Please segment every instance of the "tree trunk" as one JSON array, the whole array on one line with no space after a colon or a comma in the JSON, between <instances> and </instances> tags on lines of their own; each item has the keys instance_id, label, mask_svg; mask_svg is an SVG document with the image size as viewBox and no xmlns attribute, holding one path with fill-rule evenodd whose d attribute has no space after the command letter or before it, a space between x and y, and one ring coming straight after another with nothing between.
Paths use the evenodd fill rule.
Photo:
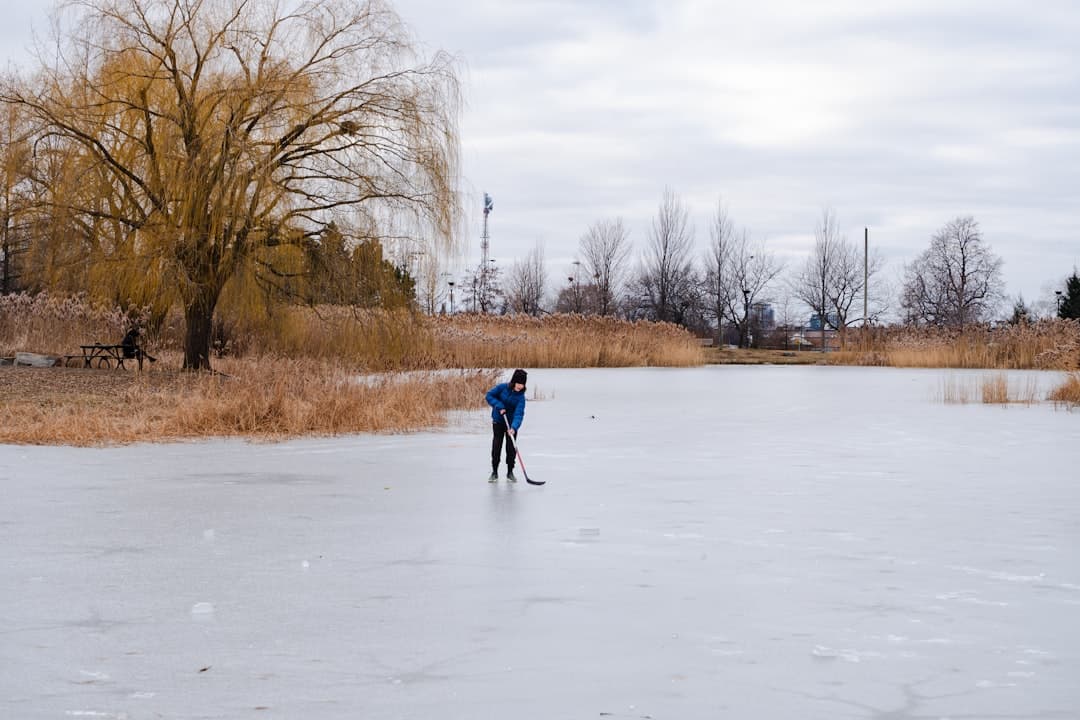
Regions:
<instances>
[{"instance_id":1,"label":"tree trunk","mask_svg":"<svg viewBox=\"0 0 1080 720\"><path fill-rule=\"evenodd\" d=\"M220 291L213 288L198 288L195 296L185 307L185 333L183 370L210 370L210 349L214 312Z\"/></svg>"}]
</instances>

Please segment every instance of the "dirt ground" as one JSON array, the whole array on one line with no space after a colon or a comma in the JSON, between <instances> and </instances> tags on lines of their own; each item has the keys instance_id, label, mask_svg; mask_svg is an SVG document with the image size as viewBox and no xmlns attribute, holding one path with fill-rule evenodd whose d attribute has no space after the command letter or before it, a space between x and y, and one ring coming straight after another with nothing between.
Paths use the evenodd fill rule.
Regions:
<instances>
[{"instance_id":1,"label":"dirt ground","mask_svg":"<svg viewBox=\"0 0 1080 720\"><path fill-rule=\"evenodd\" d=\"M705 348L705 360L707 364L732 364L749 365L772 364L825 364L824 355L819 352L807 350L798 351L792 350L748 349L730 348Z\"/></svg>"},{"instance_id":2,"label":"dirt ground","mask_svg":"<svg viewBox=\"0 0 1080 720\"><path fill-rule=\"evenodd\" d=\"M21 366L0 366L0 403L26 403L49 404L78 397L85 400L107 400L134 388L167 389L177 389L186 381L179 371L170 369L136 370L117 369L45 368Z\"/></svg>"}]
</instances>

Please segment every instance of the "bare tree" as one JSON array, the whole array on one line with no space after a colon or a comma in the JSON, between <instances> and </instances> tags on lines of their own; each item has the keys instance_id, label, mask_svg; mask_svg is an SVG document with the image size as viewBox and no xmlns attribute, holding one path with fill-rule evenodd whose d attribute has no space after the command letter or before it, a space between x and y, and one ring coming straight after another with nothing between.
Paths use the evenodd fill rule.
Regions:
<instances>
[{"instance_id":1,"label":"bare tree","mask_svg":"<svg viewBox=\"0 0 1080 720\"><path fill-rule=\"evenodd\" d=\"M619 293L627 272L630 253L632 248L629 239L629 232L620 217L612 220L602 220L594 223L580 240L579 247L588 273L595 282L595 293L597 297L596 312L601 315L614 314L616 307L615 299Z\"/></svg>"},{"instance_id":2,"label":"bare tree","mask_svg":"<svg viewBox=\"0 0 1080 720\"><path fill-rule=\"evenodd\" d=\"M869 282L879 275L883 262L879 254L875 251L864 257L855 244L848 242L845 238L841 238L827 286L828 303L833 316L826 315L826 322L840 333L842 347L846 342L847 332L853 319L851 315L853 307L860 311L864 290ZM879 284L874 282L875 292L868 294L868 320L881 314L885 309L883 295L876 290Z\"/></svg>"},{"instance_id":3,"label":"bare tree","mask_svg":"<svg viewBox=\"0 0 1080 720\"><path fill-rule=\"evenodd\" d=\"M846 342L847 331L853 320L851 313L863 295L869 281L880 274L883 259L876 252L865 258L856 245L841 235L835 211L826 207L815 230L815 244L802 269L792 285L792 292L816 313L820 321L821 349L825 349L825 333L829 327L839 332L842 344ZM874 283L875 291L870 298L873 302L871 317L879 316L884 310L887 287L879 283Z\"/></svg>"},{"instance_id":4,"label":"bare tree","mask_svg":"<svg viewBox=\"0 0 1080 720\"><path fill-rule=\"evenodd\" d=\"M467 278L463 291L471 293L471 311L485 314L501 308L505 311L507 305L504 291L502 285L502 270L490 262L486 268L479 263Z\"/></svg>"},{"instance_id":5,"label":"bare tree","mask_svg":"<svg viewBox=\"0 0 1080 720\"><path fill-rule=\"evenodd\" d=\"M512 312L533 315L539 315L542 309L547 281L547 272L544 259L544 249L542 243L538 242L524 259L513 264L509 272L506 293L507 305Z\"/></svg>"},{"instance_id":6,"label":"bare tree","mask_svg":"<svg viewBox=\"0 0 1080 720\"><path fill-rule=\"evenodd\" d=\"M969 216L951 220L933 235L929 248L906 267L901 296L901 305L909 322L961 327L968 323L988 321L997 309L1004 295L1001 273L1002 260L984 243L976 219Z\"/></svg>"},{"instance_id":7,"label":"bare tree","mask_svg":"<svg viewBox=\"0 0 1080 720\"><path fill-rule=\"evenodd\" d=\"M688 212L682 202L670 189L666 189L657 214L652 223L649 234L649 242L644 255L637 283L637 289L639 312L653 320L677 322L683 317L690 302L696 298L696 280L692 261L693 239L694 232L689 220Z\"/></svg>"},{"instance_id":8,"label":"bare tree","mask_svg":"<svg viewBox=\"0 0 1080 720\"><path fill-rule=\"evenodd\" d=\"M566 271L567 283L559 288L555 299L554 312L561 313L588 314L595 311L596 305L595 285L587 282L583 283L581 266L582 262L576 259L570 262L570 266Z\"/></svg>"},{"instance_id":9,"label":"bare tree","mask_svg":"<svg viewBox=\"0 0 1080 720\"><path fill-rule=\"evenodd\" d=\"M412 270L415 274L417 303L422 312L433 315L437 310L444 284L441 280L445 260L439 250L423 250L412 256Z\"/></svg>"},{"instance_id":10,"label":"bare tree","mask_svg":"<svg viewBox=\"0 0 1080 720\"><path fill-rule=\"evenodd\" d=\"M792 285L792 293L807 305L820 319L820 349L826 350L826 332L832 307L831 296L843 252L843 242L840 236L835 212L830 208L824 208L816 229L814 247Z\"/></svg>"},{"instance_id":11,"label":"bare tree","mask_svg":"<svg viewBox=\"0 0 1080 720\"><path fill-rule=\"evenodd\" d=\"M76 0L63 6L75 14L58 23L56 52L31 81L5 83L0 99L25 109L39 123L41 136L55 139L71 157L69 183L54 192L50 202L77 218L93 241L107 236L110 246L91 259L104 259L130 274L146 271L161 292L174 287L185 312L185 368L208 368L212 321L222 291L234 280L251 276L259 288L288 292L303 269L301 248L316 241L332 221L353 241L379 241L387 227L412 217L413 236L446 248L454 242L457 219L457 82L450 60L442 54L429 61L416 57L398 17L382 0L309 0L298 5L230 0Z\"/></svg>"},{"instance_id":12,"label":"bare tree","mask_svg":"<svg viewBox=\"0 0 1080 720\"><path fill-rule=\"evenodd\" d=\"M780 336L777 344L785 349L791 346L792 338L792 331L801 326L803 318L802 302L796 300L788 288L782 287L779 296L773 299L773 303L775 310L776 334Z\"/></svg>"},{"instance_id":13,"label":"bare tree","mask_svg":"<svg viewBox=\"0 0 1080 720\"><path fill-rule=\"evenodd\" d=\"M732 283L733 275L732 261L736 239L735 227L722 200L718 200L715 213L709 226L710 244L705 255L704 294L707 299L707 314L715 321L717 329L717 344L723 344L723 322L734 302L736 291Z\"/></svg>"},{"instance_id":14,"label":"bare tree","mask_svg":"<svg viewBox=\"0 0 1080 720\"><path fill-rule=\"evenodd\" d=\"M766 293L777 277L783 269L783 263L768 249L764 240L752 244L746 229L733 237L728 276L724 281L725 285L735 290L727 298L727 316L739 330L739 347L749 347L751 343L751 309L759 302L767 301Z\"/></svg>"}]
</instances>

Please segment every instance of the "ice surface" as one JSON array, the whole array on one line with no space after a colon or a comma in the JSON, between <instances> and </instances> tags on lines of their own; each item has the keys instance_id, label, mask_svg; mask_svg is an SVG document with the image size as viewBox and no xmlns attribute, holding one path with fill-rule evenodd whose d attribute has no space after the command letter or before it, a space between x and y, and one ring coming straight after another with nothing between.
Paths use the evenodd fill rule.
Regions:
<instances>
[{"instance_id":1,"label":"ice surface","mask_svg":"<svg viewBox=\"0 0 1080 720\"><path fill-rule=\"evenodd\" d=\"M1080 719L1080 413L1040 406L945 405L941 400L942 371L808 367L710 367L697 369L530 370L530 401L520 443L529 471L547 486L488 484L489 416L483 409L457 414L448 431L257 444L229 441L91 449L0 446L0 718L44 718L567 718Z\"/></svg>"}]
</instances>

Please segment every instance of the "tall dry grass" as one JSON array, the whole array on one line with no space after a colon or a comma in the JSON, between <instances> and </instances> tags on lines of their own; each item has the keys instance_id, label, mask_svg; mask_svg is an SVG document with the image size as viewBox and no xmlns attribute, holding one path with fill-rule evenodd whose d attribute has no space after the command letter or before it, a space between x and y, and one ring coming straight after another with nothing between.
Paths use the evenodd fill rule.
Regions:
<instances>
[{"instance_id":1,"label":"tall dry grass","mask_svg":"<svg viewBox=\"0 0 1080 720\"><path fill-rule=\"evenodd\" d=\"M865 331L851 331L846 350L828 354L827 359L830 364L879 365L902 367L995 369L1046 369L1067 370L1080 369L1080 321L1053 319L1000 327L969 327L961 331L951 329L902 327L872 328Z\"/></svg>"},{"instance_id":2,"label":"tall dry grass","mask_svg":"<svg viewBox=\"0 0 1080 720\"><path fill-rule=\"evenodd\" d=\"M213 346L218 353L234 357L258 357L268 355L342 363L369 372L430 369L492 367L561 367L692 366L704 363L704 353L696 339L685 330L669 323L631 322L610 317L558 315L544 317L472 315L431 317L408 311L359 310L342 307L288 307L275 309L272 315L240 321L218 321ZM0 297L0 354L10 355L19 350L59 355L76 354L81 343L119 341L131 319L121 311L96 308L81 298L62 300L43 295ZM183 322L175 311L147 335L146 344L153 353L181 352L183 341Z\"/></svg>"},{"instance_id":3,"label":"tall dry grass","mask_svg":"<svg viewBox=\"0 0 1080 720\"><path fill-rule=\"evenodd\" d=\"M345 359L371 371L485 367L569 367L690 366L703 364L704 356L699 344L691 334L676 325L627 321L609 317L557 315L547 317L475 315L425 316L405 311L357 311L345 308L293 308L281 313L273 325L258 330L266 336L260 344L269 343L286 355Z\"/></svg>"},{"instance_id":4,"label":"tall dry grass","mask_svg":"<svg viewBox=\"0 0 1080 720\"><path fill-rule=\"evenodd\" d=\"M558 315L541 318L522 316L461 316L430 319L434 340L432 351L436 361L450 367L598 367L655 366L683 367L701 365L704 361L704 353L698 341L686 330L668 323L632 322L609 317L570 315Z\"/></svg>"},{"instance_id":5,"label":"tall dry grass","mask_svg":"<svg viewBox=\"0 0 1080 720\"><path fill-rule=\"evenodd\" d=\"M131 315L118 308L109 308L90 302L85 296L61 297L41 293L36 295L20 294L0 295L0 356L9 357L20 351L59 355L79 353L79 345L97 342L118 343L125 333L131 321L142 319L149 310Z\"/></svg>"},{"instance_id":6,"label":"tall dry grass","mask_svg":"<svg viewBox=\"0 0 1080 720\"><path fill-rule=\"evenodd\" d=\"M170 371L131 373L120 371L8 368L0 376L7 398L0 406L0 443L89 445L236 436L267 439L306 435L334 435L363 432L405 432L443 425L446 410L482 406L484 393L496 380L495 371L471 370L435 373L428 372L370 376L361 381L349 368L333 363L310 360L262 357L258 359L224 359L218 364L227 374L193 374ZM50 373L88 385L101 376L110 381L105 388L88 387L84 392L27 392L24 387ZM21 381L24 392L10 392Z\"/></svg>"},{"instance_id":7,"label":"tall dry grass","mask_svg":"<svg viewBox=\"0 0 1080 720\"><path fill-rule=\"evenodd\" d=\"M1069 374L1061 384L1049 393L1049 399L1056 403L1062 403L1071 408L1080 407L1080 372L1075 372Z\"/></svg>"},{"instance_id":8,"label":"tall dry grass","mask_svg":"<svg viewBox=\"0 0 1080 720\"><path fill-rule=\"evenodd\" d=\"M941 382L941 397L946 404L960 404L975 403L1008 405L1009 404L1020 404L1031 405L1040 401L1038 381L1033 377L1010 377L1002 371L978 376L959 377L954 375L947 375Z\"/></svg>"}]
</instances>

